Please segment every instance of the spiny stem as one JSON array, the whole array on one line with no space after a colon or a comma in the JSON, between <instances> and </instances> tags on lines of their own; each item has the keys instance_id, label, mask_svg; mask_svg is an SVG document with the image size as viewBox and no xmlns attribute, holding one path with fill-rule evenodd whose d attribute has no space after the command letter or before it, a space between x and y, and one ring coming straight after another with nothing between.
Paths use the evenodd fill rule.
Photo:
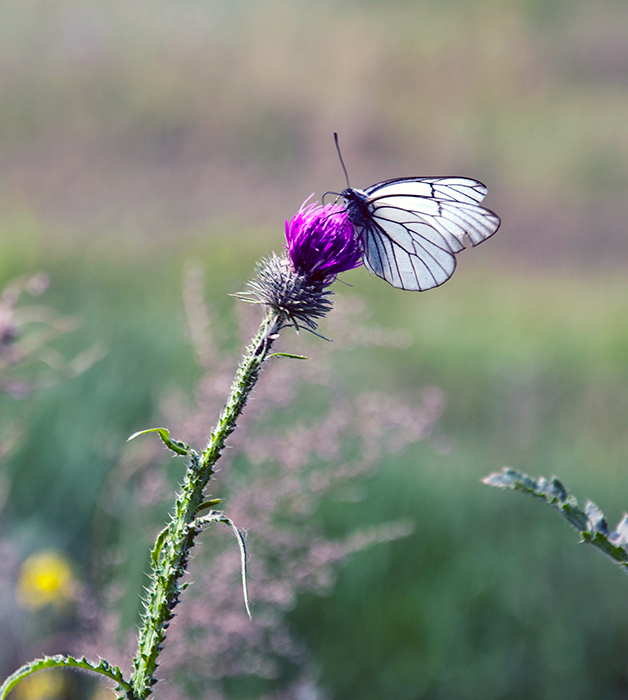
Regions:
<instances>
[{"instance_id":1,"label":"spiny stem","mask_svg":"<svg viewBox=\"0 0 628 700\"><path fill-rule=\"evenodd\" d=\"M208 444L201 456L191 450L189 463L181 490L176 499L175 508L165 533L161 533L153 550L151 584L144 602L144 610L131 682L132 691L127 693L129 700L143 700L149 696L157 680L154 676L169 624L183 588L178 582L185 572L190 550L193 546L195 538L202 528L196 517L205 500L204 490L214 471L214 467L224 448L226 440L236 427L236 422L259 376L261 368L287 318L282 312L270 308L240 364L233 383L230 396L220 416L217 427L213 430Z\"/></svg>"}]
</instances>

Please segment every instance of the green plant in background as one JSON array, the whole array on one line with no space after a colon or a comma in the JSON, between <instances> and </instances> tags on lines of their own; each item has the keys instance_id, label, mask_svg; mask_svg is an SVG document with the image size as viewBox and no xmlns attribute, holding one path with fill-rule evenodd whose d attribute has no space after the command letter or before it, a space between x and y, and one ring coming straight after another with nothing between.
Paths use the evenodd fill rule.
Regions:
<instances>
[{"instance_id":1,"label":"green plant in background","mask_svg":"<svg viewBox=\"0 0 628 700\"><path fill-rule=\"evenodd\" d=\"M512 469L505 468L499 473L492 473L482 480L487 485L504 489L510 489L531 495L543 501L555 509L581 534L582 542L591 544L603 552L628 573L628 513L624 515L614 531L609 530L606 518L596 504L588 499L583 509L574 497L555 476L548 480L542 477L536 479Z\"/></svg>"},{"instance_id":2,"label":"green plant in background","mask_svg":"<svg viewBox=\"0 0 628 700\"><path fill-rule=\"evenodd\" d=\"M49 306L35 303L21 303L25 297L37 298L47 290L50 282L46 274L40 273L34 275L17 277L4 286L0 294L0 394L13 402L24 399L64 380L77 377L104 356L102 350L97 344L69 359L54 346L56 341L79 326L76 318L62 315ZM16 584L15 601L23 610L36 611L50 606L62 613L76 601L78 586L71 562L62 552L51 549L37 552L22 562ZM7 421L5 417L0 435L0 456L5 457L19 440L23 426L19 417ZM53 674L25 686L25 698L31 690L35 695L55 694L61 689L62 676ZM2 474L2 495L0 499L0 514L7 502L8 481L6 475ZM5 552L4 567L12 557Z\"/></svg>"},{"instance_id":3,"label":"green plant in background","mask_svg":"<svg viewBox=\"0 0 628 700\"><path fill-rule=\"evenodd\" d=\"M0 391L15 398L24 398L32 392L56 383L61 380L76 377L90 367L103 356L103 350L96 345L69 360L52 347L52 342L78 327L76 318L62 316L49 307L41 305L19 305L23 296L39 297L48 287L49 281L45 274L39 273L34 275L18 277L7 284L0 294Z\"/></svg>"},{"instance_id":4,"label":"green plant in background","mask_svg":"<svg viewBox=\"0 0 628 700\"><path fill-rule=\"evenodd\" d=\"M97 344L69 359L54 347L54 342L79 326L76 318L59 314L51 307L39 304L21 304L24 297L38 298L47 290L50 282L46 274L38 273L34 275L17 277L6 284L0 293L0 395L14 400L24 399L33 393L54 385L65 379L74 378L88 369L105 355L103 349ZM17 421L5 421L0 436L0 457L4 457L12 448L20 432ZM29 583L21 588L26 601L29 597ZM69 579L69 575L61 574L61 578ZM4 504L0 498L0 511ZM29 576L24 574L24 582ZM36 594L32 588L31 593Z\"/></svg>"}]
</instances>

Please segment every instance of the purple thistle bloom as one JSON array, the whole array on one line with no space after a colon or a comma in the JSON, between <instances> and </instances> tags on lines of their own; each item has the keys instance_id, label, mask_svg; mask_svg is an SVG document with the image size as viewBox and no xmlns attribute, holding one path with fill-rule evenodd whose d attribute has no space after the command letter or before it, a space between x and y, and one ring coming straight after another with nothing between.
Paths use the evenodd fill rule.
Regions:
<instances>
[{"instance_id":1,"label":"purple thistle bloom","mask_svg":"<svg viewBox=\"0 0 628 700\"><path fill-rule=\"evenodd\" d=\"M274 254L258 263L256 279L249 282L249 290L239 295L241 299L250 303L262 304L282 315L286 325L292 325L298 330L304 328L315 333L318 323L332 308L331 297L334 293L328 288L340 273L358 267L362 261L362 249L346 211L337 204L322 205L308 202L312 195L303 204L295 216L285 224L286 237L285 254L280 257Z\"/></svg>"},{"instance_id":2,"label":"purple thistle bloom","mask_svg":"<svg viewBox=\"0 0 628 700\"><path fill-rule=\"evenodd\" d=\"M307 204L312 195L303 203L295 216L285 224L287 242L286 249L295 272L306 277L313 282L321 282L325 285L331 284L339 273L358 267L362 262L362 250L344 208L336 204L320 205L316 202Z\"/></svg>"}]
</instances>

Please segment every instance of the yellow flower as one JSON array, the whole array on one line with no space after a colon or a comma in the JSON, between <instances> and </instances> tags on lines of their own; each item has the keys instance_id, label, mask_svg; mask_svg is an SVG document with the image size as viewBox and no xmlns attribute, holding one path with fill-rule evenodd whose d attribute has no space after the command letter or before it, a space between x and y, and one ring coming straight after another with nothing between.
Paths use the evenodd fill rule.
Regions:
<instances>
[{"instance_id":1,"label":"yellow flower","mask_svg":"<svg viewBox=\"0 0 628 700\"><path fill-rule=\"evenodd\" d=\"M75 583L68 559L58 552L52 551L42 551L26 559L21 567L16 594L18 602L22 607L30 609L37 609L51 603L59 605L71 599L75 590Z\"/></svg>"},{"instance_id":2,"label":"yellow flower","mask_svg":"<svg viewBox=\"0 0 628 700\"><path fill-rule=\"evenodd\" d=\"M51 670L49 671L40 671L24 679L15 689L16 700L56 700L64 695L63 691L64 687L64 679L63 672Z\"/></svg>"},{"instance_id":3,"label":"yellow flower","mask_svg":"<svg viewBox=\"0 0 628 700\"><path fill-rule=\"evenodd\" d=\"M113 689L104 686L100 686L92 697L92 700L116 700L117 696Z\"/></svg>"}]
</instances>

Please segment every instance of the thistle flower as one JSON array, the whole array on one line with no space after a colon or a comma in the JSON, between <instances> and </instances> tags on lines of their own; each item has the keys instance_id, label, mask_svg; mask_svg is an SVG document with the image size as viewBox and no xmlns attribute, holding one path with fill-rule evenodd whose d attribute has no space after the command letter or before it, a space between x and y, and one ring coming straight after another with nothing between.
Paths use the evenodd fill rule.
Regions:
<instances>
[{"instance_id":1,"label":"thistle flower","mask_svg":"<svg viewBox=\"0 0 628 700\"><path fill-rule=\"evenodd\" d=\"M263 304L285 315L289 323L298 329L300 325L314 332L317 327L317 321L332 308L329 288L339 273L358 267L362 260L362 251L346 212L341 206L335 204L323 205L308 202L311 196L302 205L296 215L285 224L286 239L285 254L280 257L274 254L270 258L262 260L257 269L257 279L249 283L249 292L241 297L246 301Z\"/></svg>"},{"instance_id":2,"label":"thistle flower","mask_svg":"<svg viewBox=\"0 0 628 700\"><path fill-rule=\"evenodd\" d=\"M322 205L315 203L306 204L312 195L303 204L295 216L285 224L288 255L295 271L313 281L321 281L326 285L331 284L339 273L358 267L361 263L362 252L344 208L336 204Z\"/></svg>"}]
</instances>

